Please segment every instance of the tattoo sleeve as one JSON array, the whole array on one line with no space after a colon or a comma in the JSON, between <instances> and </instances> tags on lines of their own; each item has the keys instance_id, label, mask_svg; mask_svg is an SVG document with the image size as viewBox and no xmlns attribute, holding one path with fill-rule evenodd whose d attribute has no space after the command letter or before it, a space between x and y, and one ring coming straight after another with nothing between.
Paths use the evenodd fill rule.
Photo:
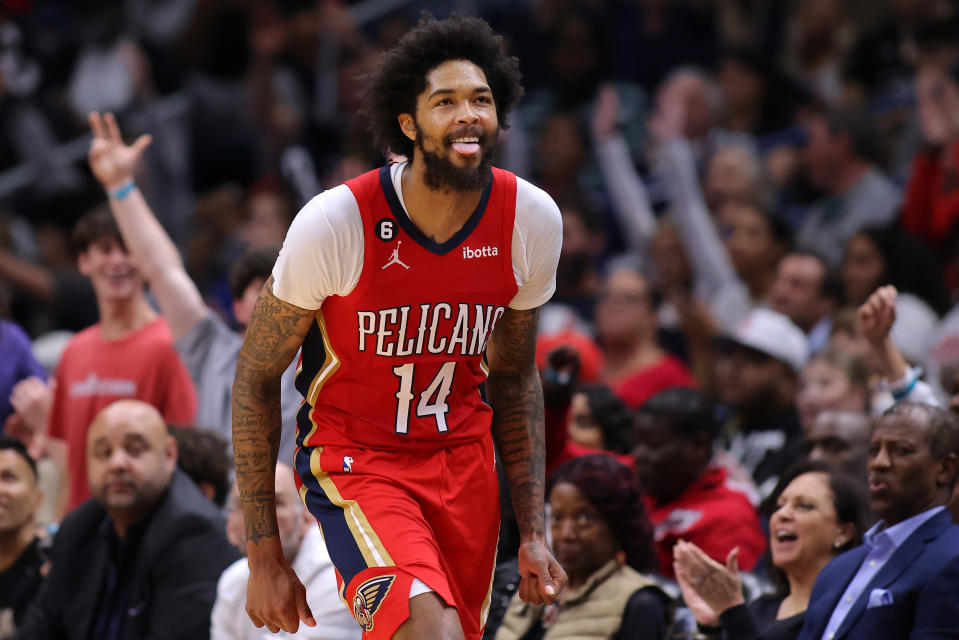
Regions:
<instances>
[{"instance_id":1,"label":"tattoo sleeve","mask_svg":"<svg viewBox=\"0 0 959 640\"><path fill-rule=\"evenodd\" d=\"M269 277L256 303L238 359L232 398L234 464L246 529L247 543L258 544L261 539L278 536L275 508L275 470L281 433L280 378L299 348L315 317L315 311L302 309L276 298L272 292L273 277Z\"/></svg>"},{"instance_id":2,"label":"tattoo sleeve","mask_svg":"<svg viewBox=\"0 0 959 640\"><path fill-rule=\"evenodd\" d=\"M486 384L488 398L493 409L493 435L509 482L512 500L521 535L525 537L544 535L544 483L545 465L544 412L542 387L535 361L536 335L538 310L507 310L497 324L487 350L490 372Z\"/></svg>"}]
</instances>

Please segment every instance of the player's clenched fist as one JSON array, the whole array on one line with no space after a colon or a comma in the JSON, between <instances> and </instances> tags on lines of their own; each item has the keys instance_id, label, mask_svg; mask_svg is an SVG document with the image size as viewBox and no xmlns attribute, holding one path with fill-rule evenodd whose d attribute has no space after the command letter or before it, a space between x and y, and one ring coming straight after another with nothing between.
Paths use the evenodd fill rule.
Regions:
<instances>
[{"instance_id":1,"label":"player's clenched fist","mask_svg":"<svg viewBox=\"0 0 959 640\"><path fill-rule=\"evenodd\" d=\"M274 558L251 559L246 611L257 628L265 626L273 633L283 630L292 633L296 632L301 620L308 626L314 627L316 623L306 600L306 590L286 561Z\"/></svg>"},{"instance_id":2,"label":"player's clenched fist","mask_svg":"<svg viewBox=\"0 0 959 640\"><path fill-rule=\"evenodd\" d=\"M531 541L520 544L518 560L521 578L518 591L520 597L525 603L534 604L553 603L566 584L568 576L542 541Z\"/></svg>"}]
</instances>

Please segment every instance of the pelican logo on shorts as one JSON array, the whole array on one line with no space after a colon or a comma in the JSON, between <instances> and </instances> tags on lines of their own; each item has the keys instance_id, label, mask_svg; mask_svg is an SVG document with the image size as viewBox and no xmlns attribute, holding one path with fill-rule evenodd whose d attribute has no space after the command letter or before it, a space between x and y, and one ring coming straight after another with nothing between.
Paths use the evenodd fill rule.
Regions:
<instances>
[{"instance_id":1,"label":"pelican logo on shorts","mask_svg":"<svg viewBox=\"0 0 959 640\"><path fill-rule=\"evenodd\" d=\"M396 578L393 574L374 577L365 581L356 589L353 605L353 614L358 623L365 631L370 632L374 625L374 616L388 593Z\"/></svg>"},{"instance_id":2,"label":"pelican logo on shorts","mask_svg":"<svg viewBox=\"0 0 959 640\"><path fill-rule=\"evenodd\" d=\"M343 456L343 472L350 473L352 472L352 464L355 460L349 456Z\"/></svg>"}]
</instances>

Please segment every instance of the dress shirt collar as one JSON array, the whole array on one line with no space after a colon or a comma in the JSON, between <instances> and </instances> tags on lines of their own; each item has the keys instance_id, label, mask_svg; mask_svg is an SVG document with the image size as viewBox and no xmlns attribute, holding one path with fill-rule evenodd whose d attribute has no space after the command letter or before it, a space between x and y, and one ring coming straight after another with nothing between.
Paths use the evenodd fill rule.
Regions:
<instances>
[{"instance_id":1,"label":"dress shirt collar","mask_svg":"<svg viewBox=\"0 0 959 640\"><path fill-rule=\"evenodd\" d=\"M938 506L920 513L885 529L884 521L879 521L865 533L863 537L865 545L871 548L891 544L894 548L898 547L923 524L945 508L944 506Z\"/></svg>"}]
</instances>

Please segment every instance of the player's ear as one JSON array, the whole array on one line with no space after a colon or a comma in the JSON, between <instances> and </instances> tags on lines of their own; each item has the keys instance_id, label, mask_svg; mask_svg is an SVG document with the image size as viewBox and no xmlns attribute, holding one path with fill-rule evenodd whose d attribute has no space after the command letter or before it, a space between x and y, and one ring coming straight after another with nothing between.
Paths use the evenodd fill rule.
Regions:
<instances>
[{"instance_id":1,"label":"player's ear","mask_svg":"<svg viewBox=\"0 0 959 640\"><path fill-rule=\"evenodd\" d=\"M415 140L417 131L414 120L411 114L406 113L398 114L398 122L403 133L411 140Z\"/></svg>"}]
</instances>

